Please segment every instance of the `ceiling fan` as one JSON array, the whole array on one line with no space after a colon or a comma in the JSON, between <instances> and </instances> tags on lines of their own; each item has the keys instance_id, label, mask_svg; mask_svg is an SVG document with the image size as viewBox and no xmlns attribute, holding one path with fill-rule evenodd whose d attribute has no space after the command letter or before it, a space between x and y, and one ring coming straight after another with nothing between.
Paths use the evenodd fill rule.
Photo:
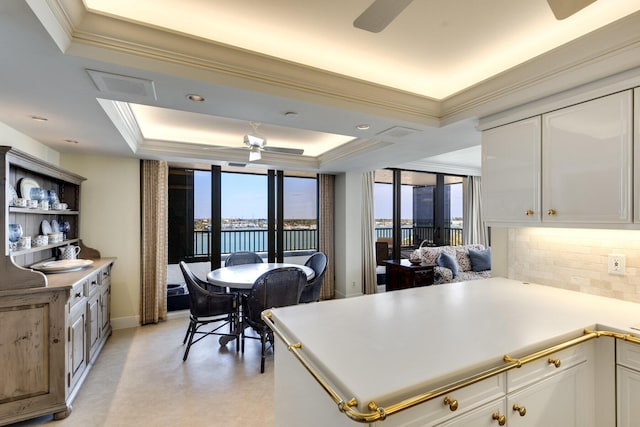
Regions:
<instances>
[{"instance_id":1,"label":"ceiling fan","mask_svg":"<svg viewBox=\"0 0 640 427\"><path fill-rule=\"evenodd\" d=\"M375 0L372 4L359 16L353 22L354 27L362 29L370 32L377 33L385 29L413 0ZM548 3L557 20L562 20L576 13L597 0L547 0Z\"/></svg>"},{"instance_id":2,"label":"ceiling fan","mask_svg":"<svg viewBox=\"0 0 640 427\"><path fill-rule=\"evenodd\" d=\"M261 152L264 151L274 152L287 154L302 155L304 151L303 149L296 149L280 147L273 147L267 146L267 142L266 138L258 134L257 129L260 123L254 122L250 122L252 129L251 133L244 135L243 141L249 148L250 152L249 157L249 161L261 160Z\"/></svg>"}]
</instances>

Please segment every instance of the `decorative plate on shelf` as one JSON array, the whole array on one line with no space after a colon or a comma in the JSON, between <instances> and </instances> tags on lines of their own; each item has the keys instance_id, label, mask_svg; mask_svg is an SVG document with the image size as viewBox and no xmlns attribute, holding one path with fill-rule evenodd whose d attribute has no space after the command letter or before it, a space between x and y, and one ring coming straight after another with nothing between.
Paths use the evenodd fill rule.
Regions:
<instances>
[{"instance_id":1,"label":"decorative plate on shelf","mask_svg":"<svg viewBox=\"0 0 640 427\"><path fill-rule=\"evenodd\" d=\"M42 272L49 273L59 273L75 271L82 269L89 266L93 264L93 260L81 259L69 259L67 260L51 261L47 261L35 264L31 266L31 268Z\"/></svg>"},{"instance_id":2,"label":"decorative plate on shelf","mask_svg":"<svg viewBox=\"0 0 640 427\"><path fill-rule=\"evenodd\" d=\"M44 235L48 235L48 234L53 232L52 228L50 224L47 220L43 220L41 224L41 228L43 236Z\"/></svg>"},{"instance_id":3,"label":"decorative plate on shelf","mask_svg":"<svg viewBox=\"0 0 640 427\"><path fill-rule=\"evenodd\" d=\"M58 221L54 219L55 220L52 220L50 224L53 233L57 233L60 232L60 229Z\"/></svg>"},{"instance_id":4,"label":"decorative plate on shelf","mask_svg":"<svg viewBox=\"0 0 640 427\"><path fill-rule=\"evenodd\" d=\"M23 178L19 180L20 194L22 198L30 200L31 198L31 189L34 188L40 188L39 184L34 180L30 178Z\"/></svg>"},{"instance_id":5,"label":"decorative plate on shelf","mask_svg":"<svg viewBox=\"0 0 640 427\"><path fill-rule=\"evenodd\" d=\"M19 197L15 189L12 185L9 184L8 193L7 192L8 204L9 206L13 206L14 204L14 200Z\"/></svg>"}]
</instances>

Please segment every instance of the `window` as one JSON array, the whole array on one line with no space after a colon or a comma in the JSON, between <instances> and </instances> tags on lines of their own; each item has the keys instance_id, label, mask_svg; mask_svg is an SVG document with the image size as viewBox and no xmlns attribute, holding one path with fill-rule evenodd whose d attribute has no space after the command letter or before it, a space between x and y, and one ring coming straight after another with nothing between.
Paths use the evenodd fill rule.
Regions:
<instances>
[{"instance_id":1,"label":"window","mask_svg":"<svg viewBox=\"0 0 640 427\"><path fill-rule=\"evenodd\" d=\"M210 248L214 242L219 242L216 258L237 251L245 250L265 253L269 251L268 209L271 203L275 206L278 188L270 194L269 178L277 174L269 175L266 170L253 173L241 172L236 168L217 168L218 171L177 168L171 167L169 173L169 263L207 261L212 259ZM281 232L270 234L276 239L282 239L283 257L301 252L317 251L317 216L318 208L317 179L315 174L278 172L282 177L282 193L283 205L280 213L275 210L275 229L281 223ZM215 173L219 173L220 191L212 191L212 184ZM212 206L220 205L220 219L216 225ZM219 240L213 233L219 233Z\"/></svg>"},{"instance_id":2,"label":"window","mask_svg":"<svg viewBox=\"0 0 640 427\"><path fill-rule=\"evenodd\" d=\"M452 245L462 245L462 214L463 210L462 177L458 176L411 171L386 170L376 170L374 194L376 229L376 237L393 237L395 242L400 243L401 248L410 249L417 247L423 242L431 246ZM398 207L395 206L394 188L398 188ZM389 218L395 210L397 218ZM399 230L397 238L393 233L394 229Z\"/></svg>"}]
</instances>

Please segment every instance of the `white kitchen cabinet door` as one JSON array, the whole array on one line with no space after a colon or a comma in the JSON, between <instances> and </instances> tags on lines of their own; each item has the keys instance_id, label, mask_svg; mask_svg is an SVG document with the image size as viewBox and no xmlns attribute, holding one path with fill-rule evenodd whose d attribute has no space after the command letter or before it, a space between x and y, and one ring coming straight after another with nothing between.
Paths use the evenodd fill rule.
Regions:
<instances>
[{"instance_id":1,"label":"white kitchen cabinet door","mask_svg":"<svg viewBox=\"0 0 640 427\"><path fill-rule=\"evenodd\" d=\"M589 364L583 363L525 388L518 392L507 395L506 415L509 427L537 427L541 426L586 427L594 427L594 405L593 388L589 386L588 370Z\"/></svg>"},{"instance_id":2,"label":"white kitchen cabinet door","mask_svg":"<svg viewBox=\"0 0 640 427\"><path fill-rule=\"evenodd\" d=\"M505 413L505 399L503 398L493 402L489 403L478 408L456 417L449 421L439 425L436 427L494 427L502 425L507 425Z\"/></svg>"},{"instance_id":3,"label":"white kitchen cabinet door","mask_svg":"<svg viewBox=\"0 0 640 427\"><path fill-rule=\"evenodd\" d=\"M632 219L632 130L631 91L625 91L548 113L543 115L542 140L542 194L543 222L572 223L630 223Z\"/></svg>"},{"instance_id":4,"label":"white kitchen cabinet door","mask_svg":"<svg viewBox=\"0 0 640 427\"><path fill-rule=\"evenodd\" d=\"M482 169L483 203L484 220L490 223L540 223L540 166L541 122L540 116L530 118L484 131L482 135Z\"/></svg>"},{"instance_id":5,"label":"white kitchen cabinet door","mask_svg":"<svg viewBox=\"0 0 640 427\"><path fill-rule=\"evenodd\" d=\"M640 406L638 402L640 399L640 372L635 371L621 366L617 366L617 427L632 427L637 426L640 419Z\"/></svg>"}]
</instances>

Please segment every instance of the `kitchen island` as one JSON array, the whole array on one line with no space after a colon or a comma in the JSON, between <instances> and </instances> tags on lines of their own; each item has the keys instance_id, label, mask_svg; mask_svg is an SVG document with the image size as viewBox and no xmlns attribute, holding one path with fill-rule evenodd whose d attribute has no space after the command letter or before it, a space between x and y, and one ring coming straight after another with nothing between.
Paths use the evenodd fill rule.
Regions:
<instances>
[{"instance_id":1,"label":"kitchen island","mask_svg":"<svg viewBox=\"0 0 640 427\"><path fill-rule=\"evenodd\" d=\"M623 301L500 278L427 287L276 309L267 314L276 332L275 375L276 426L348 426L357 424L354 420L384 426L463 425L534 425L553 420L551 425L614 426L616 418L616 371L615 348L618 341L632 340L640 333L631 327L640 323L640 305ZM568 417L563 419L541 396L555 396ZM527 411L515 401L525 397L531 402ZM598 337L597 333L586 334L584 330L605 332L615 335ZM544 409L545 414L535 414L535 407ZM540 386L548 393L538 393ZM629 344L640 350L640 345Z\"/></svg>"}]
</instances>

